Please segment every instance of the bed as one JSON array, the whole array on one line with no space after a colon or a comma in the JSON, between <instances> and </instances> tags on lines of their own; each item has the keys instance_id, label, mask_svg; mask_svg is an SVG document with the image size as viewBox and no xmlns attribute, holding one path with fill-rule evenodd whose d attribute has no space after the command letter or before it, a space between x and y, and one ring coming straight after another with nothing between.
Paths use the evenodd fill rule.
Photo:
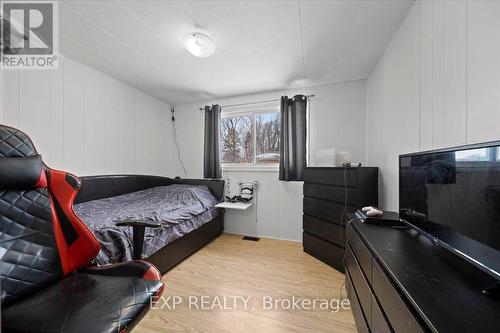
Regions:
<instances>
[{"instance_id":1,"label":"bed","mask_svg":"<svg viewBox=\"0 0 500 333\"><path fill-rule=\"evenodd\" d=\"M143 254L146 260L156 265L161 271L165 272L218 236L223 231L223 212L214 206L221 200L224 186L223 180L176 179L154 176L132 175L114 175L110 176L81 177L82 184L81 189L75 201L74 210L101 242L101 250L95 262L100 265L132 260L132 228L116 226L116 222L131 219L146 219L160 222L160 228L146 228L144 239Z\"/></svg>"}]
</instances>

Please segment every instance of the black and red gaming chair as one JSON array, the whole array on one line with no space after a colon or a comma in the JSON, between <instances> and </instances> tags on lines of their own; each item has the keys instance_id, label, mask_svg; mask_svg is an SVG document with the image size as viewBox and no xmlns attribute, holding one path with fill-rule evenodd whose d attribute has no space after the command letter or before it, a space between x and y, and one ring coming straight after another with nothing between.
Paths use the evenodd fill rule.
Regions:
<instances>
[{"instance_id":1,"label":"black and red gaming chair","mask_svg":"<svg viewBox=\"0 0 500 333\"><path fill-rule=\"evenodd\" d=\"M81 182L73 175L65 172L53 170L44 165L31 140L25 133L11 127L0 125L0 266L1 320L2 332L113 332L120 333L130 331L150 308L150 304L159 298L163 289L160 273L153 265L142 261L132 261L115 265L98 267L89 265L100 250L99 242L73 211L73 203Z\"/></svg>"}]
</instances>

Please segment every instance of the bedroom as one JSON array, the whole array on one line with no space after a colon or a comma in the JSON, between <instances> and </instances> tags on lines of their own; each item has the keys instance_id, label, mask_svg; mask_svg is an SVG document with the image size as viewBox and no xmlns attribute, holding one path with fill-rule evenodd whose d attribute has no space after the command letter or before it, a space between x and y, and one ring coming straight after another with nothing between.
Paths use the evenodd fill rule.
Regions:
<instances>
[{"instance_id":1,"label":"bedroom","mask_svg":"<svg viewBox=\"0 0 500 333\"><path fill-rule=\"evenodd\" d=\"M3 332L325 332L494 331L499 324L493 313L500 310L497 288L500 278L498 180L500 105L500 1L445 0L247 1L80 1L3 1L0 85L0 256L1 323ZM405 205L472 239L466 249L406 216ZM456 170L444 177L411 169L432 160L420 157L428 152L446 166L432 171Z\"/></svg>"}]
</instances>

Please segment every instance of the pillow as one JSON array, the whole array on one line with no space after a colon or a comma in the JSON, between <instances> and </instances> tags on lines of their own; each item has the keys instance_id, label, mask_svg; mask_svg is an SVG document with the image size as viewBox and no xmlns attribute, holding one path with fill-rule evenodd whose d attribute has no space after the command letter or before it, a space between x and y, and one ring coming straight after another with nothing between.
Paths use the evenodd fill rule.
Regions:
<instances>
[{"instance_id":1,"label":"pillow","mask_svg":"<svg viewBox=\"0 0 500 333\"><path fill-rule=\"evenodd\" d=\"M37 155L30 157L0 157L0 190L13 189L20 189L25 190L37 187L46 187L46 179L45 172L42 172L43 166L41 155Z\"/></svg>"}]
</instances>

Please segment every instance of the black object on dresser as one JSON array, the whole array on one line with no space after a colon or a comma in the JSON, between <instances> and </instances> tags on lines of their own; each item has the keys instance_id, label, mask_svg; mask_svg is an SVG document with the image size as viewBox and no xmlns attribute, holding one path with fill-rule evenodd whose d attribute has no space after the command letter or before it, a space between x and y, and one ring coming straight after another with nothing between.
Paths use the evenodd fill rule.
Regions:
<instances>
[{"instance_id":1,"label":"black object on dresser","mask_svg":"<svg viewBox=\"0 0 500 333\"><path fill-rule=\"evenodd\" d=\"M348 220L347 214L365 206L378 204L378 168L374 167L307 167L304 172L303 227L303 245L304 251L340 271L344 271L343 259L346 240L345 233L345 224ZM343 214L343 222L340 221Z\"/></svg>"},{"instance_id":2,"label":"black object on dresser","mask_svg":"<svg viewBox=\"0 0 500 333\"><path fill-rule=\"evenodd\" d=\"M481 290L492 283L491 277L443 248L434 245L431 240L409 228L371 225L355 221L347 225L346 270L346 287L354 317L359 332L400 332L404 333L421 332L498 332L500 328L500 299L483 295Z\"/></svg>"}]
</instances>

